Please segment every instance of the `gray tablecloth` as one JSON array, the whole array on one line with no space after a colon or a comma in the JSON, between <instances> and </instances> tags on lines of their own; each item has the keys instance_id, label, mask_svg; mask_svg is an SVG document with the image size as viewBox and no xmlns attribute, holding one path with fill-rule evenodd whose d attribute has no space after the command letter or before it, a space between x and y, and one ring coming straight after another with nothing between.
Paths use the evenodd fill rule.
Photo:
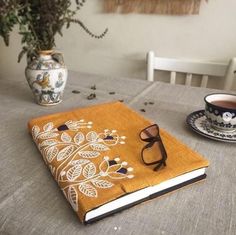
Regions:
<instances>
[{"instance_id":1,"label":"gray tablecloth","mask_svg":"<svg viewBox=\"0 0 236 235\"><path fill-rule=\"evenodd\" d=\"M236 145L214 141L203 137L193 132L186 126L185 121L187 115L192 112L204 108L203 96L214 91L213 90L166 84L157 82L151 83L146 81L123 78L113 78L70 72L63 103L53 107L42 107L34 103L29 88L22 76L18 78L8 78L0 81L0 145L1 149L0 158L0 234L26 235L31 234L124 234L128 235L135 234L179 234L183 235L198 234L236 234ZM27 122L31 118L47 114L114 100L121 100L137 111L145 107L146 112L142 114L160 125L192 148L206 157L210 162L210 166L207 171L208 176L206 181L184 188L173 193L136 206L90 225L85 226L81 224L47 169L27 130ZM96 83L96 92L97 97L94 101L85 98L93 91L89 88ZM144 106L144 101L154 101L153 105ZM76 95L71 92L76 89L82 93ZM109 95L110 91L115 91L115 95Z\"/></svg>"}]
</instances>

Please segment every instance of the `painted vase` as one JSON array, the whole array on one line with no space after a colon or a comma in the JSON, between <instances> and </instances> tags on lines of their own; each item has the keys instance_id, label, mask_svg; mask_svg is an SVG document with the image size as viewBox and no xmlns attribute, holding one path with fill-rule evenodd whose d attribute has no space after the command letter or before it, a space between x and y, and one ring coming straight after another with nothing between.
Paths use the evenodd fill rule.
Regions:
<instances>
[{"instance_id":1,"label":"painted vase","mask_svg":"<svg viewBox=\"0 0 236 235\"><path fill-rule=\"evenodd\" d=\"M63 92L67 81L68 71L66 67L61 53L56 53L50 50L51 51L40 51L37 57L27 57L27 66L25 70L25 75L29 85L31 89L38 104L47 106L52 105L56 105L62 101Z\"/></svg>"}]
</instances>

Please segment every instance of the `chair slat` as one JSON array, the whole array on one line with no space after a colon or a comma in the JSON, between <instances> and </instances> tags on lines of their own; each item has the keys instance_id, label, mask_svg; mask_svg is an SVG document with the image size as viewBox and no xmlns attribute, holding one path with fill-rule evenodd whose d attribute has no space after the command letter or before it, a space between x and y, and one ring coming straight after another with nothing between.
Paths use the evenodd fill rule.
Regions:
<instances>
[{"instance_id":1,"label":"chair slat","mask_svg":"<svg viewBox=\"0 0 236 235\"><path fill-rule=\"evenodd\" d=\"M170 82L172 84L176 84L176 72L172 71L171 73Z\"/></svg>"},{"instance_id":2,"label":"chair slat","mask_svg":"<svg viewBox=\"0 0 236 235\"><path fill-rule=\"evenodd\" d=\"M223 63L202 61L192 60L182 60L177 59L169 58L156 57L154 51L149 51L147 55L147 79L150 81L154 81L154 70L159 70L166 71L170 72L170 84L176 84L177 80L176 73L183 73L187 74L186 76L185 85L191 86L192 80L195 75L201 75L201 80L200 87L207 87L209 77L214 77L215 80L219 77L224 78L224 89L228 90L232 89L233 83L236 78L236 57L232 58L229 63Z\"/></svg>"},{"instance_id":3,"label":"chair slat","mask_svg":"<svg viewBox=\"0 0 236 235\"><path fill-rule=\"evenodd\" d=\"M185 85L190 86L191 86L192 78L192 74L188 73L186 75Z\"/></svg>"},{"instance_id":4,"label":"chair slat","mask_svg":"<svg viewBox=\"0 0 236 235\"><path fill-rule=\"evenodd\" d=\"M199 86L204 87L206 88L207 87L208 79L209 78L208 75L203 75L202 78L201 85Z\"/></svg>"},{"instance_id":5,"label":"chair slat","mask_svg":"<svg viewBox=\"0 0 236 235\"><path fill-rule=\"evenodd\" d=\"M154 69L166 71L172 71L185 73L200 74L205 74L213 76L224 76L226 72L227 68L227 64L223 63L218 63L206 62L190 60L189 61L185 60L180 60L169 58L154 57Z\"/></svg>"},{"instance_id":6,"label":"chair slat","mask_svg":"<svg viewBox=\"0 0 236 235\"><path fill-rule=\"evenodd\" d=\"M154 69L155 69L154 65L155 57L154 52L149 52L147 55L147 77L148 81L154 81Z\"/></svg>"}]
</instances>

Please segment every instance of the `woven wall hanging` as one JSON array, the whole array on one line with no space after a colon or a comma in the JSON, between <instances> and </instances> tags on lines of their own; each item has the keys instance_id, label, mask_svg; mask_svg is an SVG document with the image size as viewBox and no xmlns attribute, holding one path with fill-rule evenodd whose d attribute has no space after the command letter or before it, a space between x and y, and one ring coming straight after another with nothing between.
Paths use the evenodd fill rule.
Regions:
<instances>
[{"instance_id":1,"label":"woven wall hanging","mask_svg":"<svg viewBox=\"0 0 236 235\"><path fill-rule=\"evenodd\" d=\"M194 14L198 14L202 0L104 0L104 8L105 12L110 13L118 12L121 13L130 13L134 12L138 13L155 14L166 14L175 15Z\"/></svg>"}]
</instances>

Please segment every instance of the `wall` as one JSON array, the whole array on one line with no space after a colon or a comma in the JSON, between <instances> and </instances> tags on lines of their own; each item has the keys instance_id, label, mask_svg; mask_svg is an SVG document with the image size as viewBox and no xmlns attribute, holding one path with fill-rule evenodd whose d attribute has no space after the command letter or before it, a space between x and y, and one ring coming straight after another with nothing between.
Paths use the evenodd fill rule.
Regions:
<instances>
[{"instance_id":1,"label":"wall","mask_svg":"<svg viewBox=\"0 0 236 235\"><path fill-rule=\"evenodd\" d=\"M148 50L154 50L159 56L189 58L209 60L223 62L227 62L231 57L236 56L236 0L209 0L207 4L204 0L201 8L200 15L188 16L171 16L130 14L126 15L116 14L102 14L102 0L87 1L84 7L79 13L78 17L93 31L98 33L102 32L105 27L109 27L109 33L103 40L96 40L85 34L81 28L75 25L64 31L64 38L58 37L57 44L58 49L62 51L69 69L92 73L102 74L110 76L121 76L145 79L145 55ZM2 40L0 40L0 77L3 78L16 74L23 77L23 71L26 63L17 64L16 59L17 53L20 49L20 39L15 31L11 38L11 46L8 48L5 47ZM222 82L220 82L212 86L220 86Z\"/></svg>"}]
</instances>

